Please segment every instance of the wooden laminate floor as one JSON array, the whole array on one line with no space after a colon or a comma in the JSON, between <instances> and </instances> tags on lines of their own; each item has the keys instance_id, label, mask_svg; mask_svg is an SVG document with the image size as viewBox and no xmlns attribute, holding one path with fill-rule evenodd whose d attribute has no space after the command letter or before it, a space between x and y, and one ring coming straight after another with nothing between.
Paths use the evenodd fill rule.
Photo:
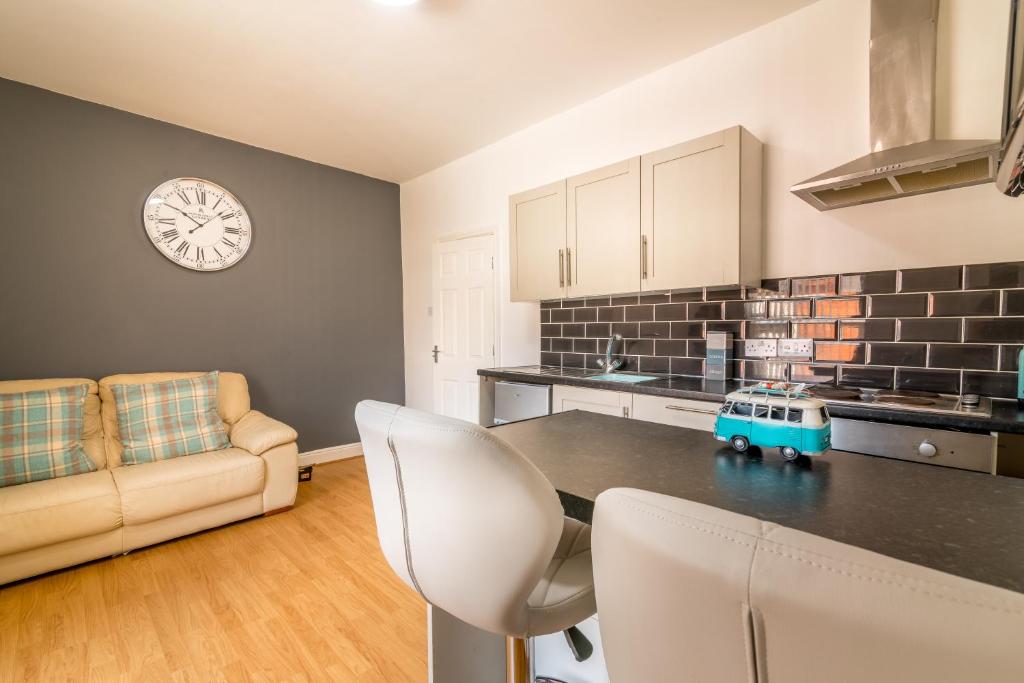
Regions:
<instances>
[{"instance_id":1,"label":"wooden laminate floor","mask_svg":"<svg viewBox=\"0 0 1024 683\"><path fill-rule=\"evenodd\" d=\"M112 558L0 587L0 681L388 681L426 681L426 604L392 574L378 547L363 459L355 459L317 466L312 482L300 484L296 508L286 513L245 521Z\"/></svg>"}]
</instances>

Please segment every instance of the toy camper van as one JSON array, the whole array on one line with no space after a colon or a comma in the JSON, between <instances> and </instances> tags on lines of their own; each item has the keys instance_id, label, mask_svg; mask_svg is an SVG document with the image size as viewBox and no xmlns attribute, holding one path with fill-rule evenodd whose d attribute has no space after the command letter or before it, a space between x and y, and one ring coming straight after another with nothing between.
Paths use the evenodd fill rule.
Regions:
<instances>
[{"instance_id":1,"label":"toy camper van","mask_svg":"<svg viewBox=\"0 0 1024 683\"><path fill-rule=\"evenodd\" d=\"M821 455L831 447L831 421L824 402L811 397L803 391L805 386L777 382L760 384L729 393L723 406L716 417L714 435L718 440L729 442L733 449L744 453L752 446L779 448L785 460L794 460L801 455Z\"/></svg>"}]
</instances>

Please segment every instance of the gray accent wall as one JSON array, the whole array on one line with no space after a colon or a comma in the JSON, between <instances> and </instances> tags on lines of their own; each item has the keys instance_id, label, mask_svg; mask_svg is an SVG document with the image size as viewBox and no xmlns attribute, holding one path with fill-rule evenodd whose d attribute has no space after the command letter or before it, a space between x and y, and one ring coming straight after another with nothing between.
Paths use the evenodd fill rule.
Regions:
<instances>
[{"instance_id":1,"label":"gray accent wall","mask_svg":"<svg viewBox=\"0 0 1024 683\"><path fill-rule=\"evenodd\" d=\"M254 407L297 428L302 451L359 441L352 414L356 403L365 397L402 403L404 393L399 185L231 141L0 78L0 379L76 376L98 378L112 373L221 369L246 374ZM153 247L142 229L142 206L150 191L166 179L192 176L208 179L229 189L249 211L253 230L252 248L240 263L222 272L196 273L173 264ZM239 111L238 116L258 116L259 112Z\"/></svg>"}]
</instances>

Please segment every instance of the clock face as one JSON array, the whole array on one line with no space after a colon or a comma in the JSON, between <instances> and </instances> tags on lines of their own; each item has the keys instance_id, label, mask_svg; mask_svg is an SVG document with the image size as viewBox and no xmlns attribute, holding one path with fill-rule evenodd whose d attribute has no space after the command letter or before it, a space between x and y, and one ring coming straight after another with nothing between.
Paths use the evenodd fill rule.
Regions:
<instances>
[{"instance_id":1,"label":"clock face","mask_svg":"<svg viewBox=\"0 0 1024 683\"><path fill-rule=\"evenodd\" d=\"M165 182L154 189L147 200L142 214L147 236L162 254L179 265L198 271L216 271L230 267L243 258L250 246L252 234L248 214L235 196L215 183L195 178L178 178Z\"/></svg>"}]
</instances>

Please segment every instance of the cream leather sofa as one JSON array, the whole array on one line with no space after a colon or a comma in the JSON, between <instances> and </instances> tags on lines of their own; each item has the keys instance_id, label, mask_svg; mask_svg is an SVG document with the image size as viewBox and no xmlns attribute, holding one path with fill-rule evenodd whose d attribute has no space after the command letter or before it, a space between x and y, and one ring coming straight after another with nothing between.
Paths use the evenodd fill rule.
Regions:
<instances>
[{"instance_id":1,"label":"cream leather sofa","mask_svg":"<svg viewBox=\"0 0 1024 683\"><path fill-rule=\"evenodd\" d=\"M123 467L112 385L147 383L203 374L199 373L157 373L110 376L98 382L86 379L49 379L0 382L0 393L12 393L84 384L90 387L84 410L84 449L98 469L89 473L0 488L0 584L103 557L110 556L249 517L281 511L293 505L297 488L297 434L293 429L252 409L245 376L221 371L218 398L220 416L228 428L231 447L219 451Z\"/></svg>"}]
</instances>

